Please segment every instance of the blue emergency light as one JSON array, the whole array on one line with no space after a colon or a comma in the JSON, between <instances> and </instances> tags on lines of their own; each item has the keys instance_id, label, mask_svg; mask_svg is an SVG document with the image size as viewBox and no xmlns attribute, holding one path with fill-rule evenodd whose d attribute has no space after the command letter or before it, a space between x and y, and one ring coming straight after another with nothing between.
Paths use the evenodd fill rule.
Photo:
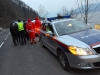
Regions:
<instances>
[{"instance_id":1,"label":"blue emergency light","mask_svg":"<svg viewBox=\"0 0 100 75\"><path fill-rule=\"evenodd\" d=\"M52 18L47 18L48 22L49 21L55 20L60 18L56 17L50 17ZM71 18L71 16L69 15L65 16L60 16L63 18L61 19L66 18Z\"/></svg>"}]
</instances>

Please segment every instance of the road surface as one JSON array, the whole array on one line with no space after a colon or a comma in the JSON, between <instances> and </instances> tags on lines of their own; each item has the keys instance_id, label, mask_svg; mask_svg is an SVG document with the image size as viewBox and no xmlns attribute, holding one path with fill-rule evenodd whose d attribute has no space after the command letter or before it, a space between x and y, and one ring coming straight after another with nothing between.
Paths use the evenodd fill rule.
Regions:
<instances>
[{"instance_id":1,"label":"road surface","mask_svg":"<svg viewBox=\"0 0 100 75\"><path fill-rule=\"evenodd\" d=\"M70 71L69 72L62 69L58 60L57 57L46 48L42 48L39 42L38 43L34 45L30 45L30 43L28 40L26 45L22 45L14 46L12 40L12 38L10 34L8 29L6 30L1 33L0 34L0 75L100 75L100 69L84 70L73 69Z\"/></svg>"}]
</instances>

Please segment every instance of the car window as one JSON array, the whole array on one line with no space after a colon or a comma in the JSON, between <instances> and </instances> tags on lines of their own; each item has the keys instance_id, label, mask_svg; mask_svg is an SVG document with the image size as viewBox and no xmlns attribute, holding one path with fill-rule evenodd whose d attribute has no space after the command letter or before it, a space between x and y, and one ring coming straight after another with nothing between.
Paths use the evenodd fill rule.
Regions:
<instances>
[{"instance_id":1,"label":"car window","mask_svg":"<svg viewBox=\"0 0 100 75\"><path fill-rule=\"evenodd\" d=\"M47 27L49 30L50 31L53 33L54 33L54 31L52 26L49 22Z\"/></svg>"},{"instance_id":2,"label":"car window","mask_svg":"<svg viewBox=\"0 0 100 75\"><path fill-rule=\"evenodd\" d=\"M41 29L44 31L46 31L46 23L42 23L42 25Z\"/></svg>"},{"instance_id":3,"label":"car window","mask_svg":"<svg viewBox=\"0 0 100 75\"><path fill-rule=\"evenodd\" d=\"M54 24L55 27L58 34L58 35L62 35L69 34L81 31L86 30L91 28L87 25L79 21L75 20L71 20L69 21L63 21L55 23Z\"/></svg>"},{"instance_id":4,"label":"car window","mask_svg":"<svg viewBox=\"0 0 100 75\"><path fill-rule=\"evenodd\" d=\"M49 31L51 31L53 34L54 32L52 25L49 23L42 23L42 25L41 29L46 32Z\"/></svg>"}]
</instances>

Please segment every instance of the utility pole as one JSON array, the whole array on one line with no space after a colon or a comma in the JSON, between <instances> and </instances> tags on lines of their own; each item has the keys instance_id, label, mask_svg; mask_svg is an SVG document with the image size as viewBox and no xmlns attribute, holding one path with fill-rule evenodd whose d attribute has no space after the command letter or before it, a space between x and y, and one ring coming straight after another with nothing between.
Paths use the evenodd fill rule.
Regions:
<instances>
[{"instance_id":1,"label":"utility pole","mask_svg":"<svg viewBox=\"0 0 100 75\"><path fill-rule=\"evenodd\" d=\"M85 22L87 25L88 13L88 0L85 0L85 13L86 19L85 17Z\"/></svg>"}]
</instances>

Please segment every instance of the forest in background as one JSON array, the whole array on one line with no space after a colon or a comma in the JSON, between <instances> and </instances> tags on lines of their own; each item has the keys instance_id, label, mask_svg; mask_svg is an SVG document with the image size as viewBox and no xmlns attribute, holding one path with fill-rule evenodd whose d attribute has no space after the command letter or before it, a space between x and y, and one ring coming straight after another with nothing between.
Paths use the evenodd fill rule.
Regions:
<instances>
[{"instance_id":1,"label":"forest in background","mask_svg":"<svg viewBox=\"0 0 100 75\"><path fill-rule=\"evenodd\" d=\"M34 19L37 15L39 17L38 13L36 13L38 12L34 10L30 7L20 0L0 0L0 27L4 28L4 29L9 27L9 24L12 22L20 19L21 20L27 20L29 18Z\"/></svg>"}]
</instances>

